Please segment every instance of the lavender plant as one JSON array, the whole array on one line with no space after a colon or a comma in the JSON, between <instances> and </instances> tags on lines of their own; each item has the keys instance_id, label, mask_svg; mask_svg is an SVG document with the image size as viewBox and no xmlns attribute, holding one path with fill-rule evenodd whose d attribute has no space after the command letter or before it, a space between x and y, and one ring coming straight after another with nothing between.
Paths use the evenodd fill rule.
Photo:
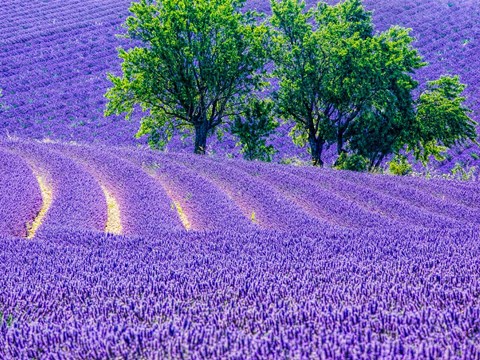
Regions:
<instances>
[{"instance_id":1,"label":"lavender plant","mask_svg":"<svg viewBox=\"0 0 480 360\"><path fill-rule=\"evenodd\" d=\"M85 357L104 358L126 357L245 358L325 357L412 358L476 358L480 353L479 263L478 188L472 183L376 175L233 160L221 161L184 154L165 154L128 148L97 147L11 140L0 142L2 172L1 214L16 214L0 220L0 254L0 357L31 358L55 353L63 357ZM33 239L26 239L26 234L11 232L38 218L37 209L45 204L31 166L48 174L54 198ZM124 236L114 236L107 230L106 195L100 190L106 185L120 205ZM169 205L178 200L192 226L186 230L180 213Z\"/></svg>"},{"instance_id":2,"label":"lavender plant","mask_svg":"<svg viewBox=\"0 0 480 360\"><path fill-rule=\"evenodd\" d=\"M321 357L338 359L348 357L383 358L475 358L479 355L478 258L478 231L461 230L421 231L391 231L378 229L373 231L315 232L299 235L278 232L169 234L149 240L80 233L50 233L47 241L1 238L0 313L5 314L0 329L0 353L3 357L32 358L54 353L58 356L106 358L118 357L249 358Z\"/></svg>"}]
</instances>

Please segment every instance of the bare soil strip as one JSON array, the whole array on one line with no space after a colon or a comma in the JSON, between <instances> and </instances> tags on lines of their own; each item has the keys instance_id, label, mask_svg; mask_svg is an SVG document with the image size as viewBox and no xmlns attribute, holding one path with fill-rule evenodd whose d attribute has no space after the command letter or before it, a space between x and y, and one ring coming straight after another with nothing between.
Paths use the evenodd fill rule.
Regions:
<instances>
[{"instance_id":1,"label":"bare soil strip","mask_svg":"<svg viewBox=\"0 0 480 360\"><path fill-rule=\"evenodd\" d=\"M30 163L31 168L38 182L42 198L42 206L39 212L36 216L31 223L27 223L27 239L33 239L37 231L41 226L46 215L53 201L53 188L46 175L40 170L34 166Z\"/></svg>"},{"instance_id":2,"label":"bare soil strip","mask_svg":"<svg viewBox=\"0 0 480 360\"><path fill-rule=\"evenodd\" d=\"M100 183L99 183L105 196L106 201L107 205L107 221L105 227L105 232L117 235L122 235L122 228L120 208L118 203L116 199L113 195L108 189L107 187Z\"/></svg>"},{"instance_id":3,"label":"bare soil strip","mask_svg":"<svg viewBox=\"0 0 480 360\"><path fill-rule=\"evenodd\" d=\"M183 226L187 230L191 230L192 226L186 213L183 209L181 203L177 197L175 196L173 192L161 176L160 176L154 171L143 166L144 172L153 178L158 182L172 202L172 207L174 207Z\"/></svg>"}]
</instances>

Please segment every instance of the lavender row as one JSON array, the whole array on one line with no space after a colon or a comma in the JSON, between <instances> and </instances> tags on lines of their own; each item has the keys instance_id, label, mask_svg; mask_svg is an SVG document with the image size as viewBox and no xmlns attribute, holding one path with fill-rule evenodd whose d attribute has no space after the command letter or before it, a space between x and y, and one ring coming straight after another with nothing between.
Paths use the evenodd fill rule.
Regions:
<instances>
[{"instance_id":1,"label":"lavender row","mask_svg":"<svg viewBox=\"0 0 480 360\"><path fill-rule=\"evenodd\" d=\"M31 162L36 167L39 174L43 176L49 185L51 194L45 194L52 197L50 207L46 211L45 217L39 227L38 236L45 230L58 229L78 229L104 231L107 218L107 211L105 197L98 183L87 171L67 157L53 151L49 145L27 142L11 141L0 144Z\"/></svg>"},{"instance_id":2,"label":"lavender row","mask_svg":"<svg viewBox=\"0 0 480 360\"><path fill-rule=\"evenodd\" d=\"M42 205L42 198L37 181L29 165L20 157L10 152L0 149L0 235L8 235L22 237L27 236L28 225L35 217Z\"/></svg>"},{"instance_id":3,"label":"lavender row","mask_svg":"<svg viewBox=\"0 0 480 360\"><path fill-rule=\"evenodd\" d=\"M393 196L385 194L381 191L374 190L363 181L361 176L351 179L341 179L341 172L305 167L299 168L276 165L256 164L255 166L267 172L275 171L279 173L277 179L270 180L278 186L284 186L284 177L291 176L291 191L307 193L322 189L334 199L339 199L331 204L330 212L343 213L348 218L348 210L337 211L335 208L352 206L352 220L357 219L357 226L368 226L368 219L362 220L361 216L355 218L353 208L363 208L363 213L383 217L384 224L402 226L425 226L429 227L446 226L457 226L459 221L427 211ZM240 167L253 167L247 162L234 162ZM315 201L316 197L311 193L309 201ZM317 206L322 206L327 201L323 199ZM299 184L300 189L295 189L295 184ZM386 217L390 219L390 223L385 222ZM371 217L370 222L375 221ZM397 197L401 198L402 194Z\"/></svg>"},{"instance_id":4,"label":"lavender row","mask_svg":"<svg viewBox=\"0 0 480 360\"><path fill-rule=\"evenodd\" d=\"M241 208L245 216L253 222L263 228L272 229L301 229L311 227L311 226L320 228L333 226L327 220L317 219L303 210L293 202L287 199L274 188L265 182L231 166L224 162L221 165L209 159L201 159L197 156L180 154L168 154L169 158L195 171L209 179Z\"/></svg>"},{"instance_id":5,"label":"lavender row","mask_svg":"<svg viewBox=\"0 0 480 360\"><path fill-rule=\"evenodd\" d=\"M124 17L126 16L128 7L128 2L122 6L115 8L115 3L111 3L107 4L102 7L96 6L88 6L84 3L77 7L73 4L69 3L69 7L65 8L65 4L57 9L52 9L52 14L48 14L42 12L45 18L45 22L51 21L50 26L38 29L33 26L29 26L24 23L33 24L28 15L22 14L18 14L19 21L13 21L16 19L9 19L13 22L5 22L5 24L13 24L10 26L3 27L3 31L12 35L3 40L8 44L30 40L40 36L49 36L59 32L71 31L80 28L84 28L95 24L95 19L103 17L112 18L116 18L117 22L121 22L121 18L115 12L115 10L123 9ZM40 14L29 14L39 21L41 17ZM54 19L48 19L49 15Z\"/></svg>"},{"instance_id":6,"label":"lavender row","mask_svg":"<svg viewBox=\"0 0 480 360\"><path fill-rule=\"evenodd\" d=\"M47 175L52 187L52 205L42 225L44 229L60 227L104 231L107 217L105 189L111 193L119 208L119 216L125 235L150 235L167 230L189 228L196 230L223 229L233 230L259 226L265 228L295 231L313 226L318 228L339 227L363 228L368 227L403 227L417 226L439 228L479 225L477 209L430 195L428 188L429 182L416 182L417 187L396 183L397 178L373 176L307 168L299 168L238 161L227 163L188 155L172 154L168 155L142 151L45 144L17 141L3 142L6 147L36 164ZM438 182L436 187L447 186L445 182ZM470 191L475 194L476 190L473 186Z\"/></svg>"},{"instance_id":7,"label":"lavender row","mask_svg":"<svg viewBox=\"0 0 480 360\"><path fill-rule=\"evenodd\" d=\"M322 170L304 167L296 170L296 175L311 181L312 186L322 186L334 192L339 192L354 201L366 207L380 212L386 216L409 225L438 228L436 227L455 227L461 225L458 220L430 211L421 208L411 204L404 200L401 200L387 194L374 190L361 180L348 180L342 179L337 175L336 171Z\"/></svg>"},{"instance_id":8,"label":"lavender row","mask_svg":"<svg viewBox=\"0 0 480 360\"><path fill-rule=\"evenodd\" d=\"M231 234L222 231L207 233L171 233L152 239L135 239L69 232L49 234L48 240L26 241L0 238L0 307L0 357L35 358L54 353L58 356L86 358L138 358L156 356L160 358L330 358L334 359L357 358L447 358L470 359L480 357L480 308L477 300L480 295L480 240L476 231L457 230L419 231L407 230L329 231L319 232L313 231L302 236L276 232L250 232Z\"/></svg>"},{"instance_id":9,"label":"lavender row","mask_svg":"<svg viewBox=\"0 0 480 360\"><path fill-rule=\"evenodd\" d=\"M283 196L289 198L307 211L313 216L319 217L329 221L338 226L351 227L355 228L360 227L404 226L404 225L384 216L376 211L363 208L360 204L353 202L337 193L327 190L321 186L314 184L303 178L295 175L295 168L290 168L288 172L282 171L277 167L267 166L257 162L244 162L237 161L232 163L239 168L248 172L251 176L258 177L266 181L270 184L281 190Z\"/></svg>"},{"instance_id":10,"label":"lavender row","mask_svg":"<svg viewBox=\"0 0 480 360\"><path fill-rule=\"evenodd\" d=\"M442 199L447 199L453 203L455 203L474 209L480 210L480 194L478 191L478 185L474 183L470 184L464 181L445 181L437 179L426 179L410 177L396 177L395 181L402 184L429 192L433 196Z\"/></svg>"},{"instance_id":11,"label":"lavender row","mask_svg":"<svg viewBox=\"0 0 480 360\"><path fill-rule=\"evenodd\" d=\"M346 179L355 183L360 183L370 188L390 195L398 199L401 199L413 205L424 209L433 213L437 213L457 220L467 224L480 224L480 218L478 215L478 209L469 208L461 204L455 203L444 197L440 198L431 195L428 184L420 189L410 186L403 185L393 177L383 176L367 176L361 173L354 177L349 171L339 172L335 175L342 179ZM456 186L452 182L450 188Z\"/></svg>"},{"instance_id":12,"label":"lavender row","mask_svg":"<svg viewBox=\"0 0 480 360\"><path fill-rule=\"evenodd\" d=\"M96 148L84 146L53 145L52 147L64 153L84 165L112 194L119 206L121 226L125 234L136 235L150 235L162 231L184 229L171 201L163 189L139 167L114 155L109 154L107 149L100 147Z\"/></svg>"},{"instance_id":13,"label":"lavender row","mask_svg":"<svg viewBox=\"0 0 480 360\"><path fill-rule=\"evenodd\" d=\"M235 231L248 229L253 227L249 219L244 216L239 208L221 191L211 182L197 173L181 165L170 160L169 156L159 156L150 152L144 152L128 150L114 150L114 152L140 165L149 173L159 179L181 205L181 211L185 211L192 230L206 230L221 229L225 231Z\"/></svg>"}]
</instances>

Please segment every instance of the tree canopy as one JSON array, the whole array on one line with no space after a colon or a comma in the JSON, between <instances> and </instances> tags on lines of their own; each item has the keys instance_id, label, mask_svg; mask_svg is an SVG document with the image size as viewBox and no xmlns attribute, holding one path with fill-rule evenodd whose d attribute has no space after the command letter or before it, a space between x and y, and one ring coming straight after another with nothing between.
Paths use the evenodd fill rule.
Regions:
<instances>
[{"instance_id":1,"label":"tree canopy","mask_svg":"<svg viewBox=\"0 0 480 360\"><path fill-rule=\"evenodd\" d=\"M128 32L124 36L136 46L127 50L120 48L119 55L122 60L122 76L107 75L113 85L106 94L108 100L105 115L124 114L128 120L136 109L144 111L137 137L146 136L152 148L163 148L176 131L195 133L194 153L205 154L208 136L217 131L229 130L237 138L245 158L270 161L275 150L265 142L278 126L277 119L292 124L291 137L296 144L308 147L314 165L323 165L324 149L335 146L338 156L335 167L349 169L370 169L380 166L388 156L394 155L403 169L404 154L411 153L425 164L432 155L438 158L448 147L477 139L476 127L462 94L465 88L457 76L443 76L420 86L414 78L415 71L427 65L413 45L410 29L394 26L381 32L375 30L370 12L365 10L360 0L345 0L334 5L321 2L308 10L303 0L271 0L272 16L267 20L260 14L243 9L246 0L141 0L132 5L125 26ZM274 101L260 98L265 95L268 62L274 66L270 76L278 80L278 88L268 90Z\"/></svg>"},{"instance_id":2,"label":"tree canopy","mask_svg":"<svg viewBox=\"0 0 480 360\"><path fill-rule=\"evenodd\" d=\"M278 2L272 1L273 16L272 23L276 29L274 37L274 58L276 66L275 74L280 80L280 88L278 92L278 110L280 115L294 121L293 137L300 144L308 142L313 163L318 166L324 164L321 158L324 147L336 144L338 155L347 150L344 145L359 131L359 122L368 120L374 111L378 115L411 117L410 92L417 85L411 76L414 70L424 65L416 51L411 46L412 39L406 29L395 27L375 35L370 13L364 9L360 0L347 0L334 6L322 2L315 8L305 11L305 2L297 0L282 0Z\"/></svg>"},{"instance_id":3,"label":"tree canopy","mask_svg":"<svg viewBox=\"0 0 480 360\"><path fill-rule=\"evenodd\" d=\"M465 105L466 98L461 96L466 86L461 83L458 76L442 76L437 80L428 82L426 88L421 94L416 102L416 120L409 134L409 148L413 151L416 158L422 160L425 164L428 160L428 157L437 153L439 148L449 148L454 145L461 144L469 140L476 143L477 136L476 127L478 124L469 116L472 111Z\"/></svg>"},{"instance_id":4,"label":"tree canopy","mask_svg":"<svg viewBox=\"0 0 480 360\"><path fill-rule=\"evenodd\" d=\"M231 133L239 139L238 144L241 145L244 158L248 160L254 160L271 161L275 150L272 145L267 145L266 139L271 135L280 124L274 119L272 111L274 104L271 99L260 99L253 96L246 106L244 114L236 116L230 128Z\"/></svg>"},{"instance_id":5,"label":"tree canopy","mask_svg":"<svg viewBox=\"0 0 480 360\"><path fill-rule=\"evenodd\" d=\"M129 119L137 105L146 114L143 118L137 136L147 135L151 147L161 148L168 142L176 129L195 132L195 153L205 154L207 138L219 125L239 114L248 95L261 87L263 68L267 58L267 43L268 27L259 22L258 13L242 11L243 0L143 0L130 6L131 15L126 21L127 33L125 37L136 41L139 45L128 50L119 49L119 55L122 60L122 76L107 75L114 86L106 93L108 101L105 115L125 113Z\"/></svg>"},{"instance_id":6,"label":"tree canopy","mask_svg":"<svg viewBox=\"0 0 480 360\"><path fill-rule=\"evenodd\" d=\"M409 111L401 111L396 107L386 107L377 105L369 111L364 113L355 124L350 137L350 150L364 157L369 160L371 168L378 167L386 156L392 154L398 154L402 151L412 153L415 159L420 160L425 166L432 155L439 160L443 159L442 153L454 145L461 144L469 141L476 142L477 135L476 128L477 123L469 116L471 111L464 103L466 99L461 95L465 88L460 82L458 76L443 76L436 80L428 82L424 91L415 99L411 99L411 91L407 88L403 90L405 94L405 105L399 108L404 108Z\"/></svg>"}]
</instances>

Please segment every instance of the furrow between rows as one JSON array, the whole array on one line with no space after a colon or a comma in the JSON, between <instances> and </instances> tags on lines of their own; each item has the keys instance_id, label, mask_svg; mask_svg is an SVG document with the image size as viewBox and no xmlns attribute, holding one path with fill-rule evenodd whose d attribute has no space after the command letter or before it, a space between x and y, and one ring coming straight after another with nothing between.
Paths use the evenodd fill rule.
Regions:
<instances>
[{"instance_id":1,"label":"furrow between rows","mask_svg":"<svg viewBox=\"0 0 480 360\"><path fill-rule=\"evenodd\" d=\"M367 208L380 213L394 220L411 226L432 227L457 227L462 223L449 217L426 210L410 204L407 202L370 188L363 180L354 181L343 179L337 174L337 171L302 168L295 171L297 175L334 192L338 192Z\"/></svg>"},{"instance_id":2,"label":"furrow between rows","mask_svg":"<svg viewBox=\"0 0 480 360\"><path fill-rule=\"evenodd\" d=\"M105 232L113 234L118 235L122 234L122 227L120 207L116 198L106 186L101 185L102 190L104 194L107 206L107 221L105 227Z\"/></svg>"},{"instance_id":3,"label":"furrow between rows","mask_svg":"<svg viewBox=\"0 0 480 360\"><path fill-rule=\"evenodd\" d=\"M50 181L44 171L37 168L35 164L30 163L31 168L37 180L39 188L41 193L42 201L42 206L37 214L31 223L27 223L27 232L26 236L28 240L34 238L38 230L43 223L46 216L52 204L53 200L53 189Z\"/></svg>"},{"instance_id":4,"label":"furrow between rows","mask_svg":"<svg viewBox=\"0 0 480 360\"><path fill-rule=\"evenodd\" d=\"M348 172L340 172L336 175L342 178L357 183L361 182L365 186L371 189L388 195L425 211L457 221L467 224L480 224L480 218L477 211L455 202L452 202L445 198L441 199L437 198L427 191L428 185L423 188L419 189L415 187L402 185L401 183L397 182L397 178L382 175L374 176L363 174L351 174Z\"/></svg>"},{"instance_id":5,"label":"furrow between rows","mask_svg":"<svg viewBox=\"0 0 480 360\"><path fill-rule=\"evenodd\" d=\"M229 196L239 206L246 217L259 226L266 229L317 228L329 227L333 224L318 219L308 214L293 202L286 198L274 188L267 183L250 175L246 172L231 166L224 163L221 166L213 160L201 158L197 156L174 154L168 154L170 158L184 165L206 177Z\"/></svg>"},{"instance_id":6,"label":"furrow between rows","mask_svg":"<svg viewBox=\"0 0 480 360\"><path fill-rule=\"evenodd\" d=\"M146 152L118 150L117 155L120 151L121 156L142 166L144 170L160 182L174 204L185 228L193 230L208 230L219 229L230 231L241 229L245 230L253 226L242 213L239 207L233 202L217 187L211 181L182 165L170 160L168 156Z\"/></svg>"},{"instance_id":7,"label":"furrow between rows","mask_svg":"<svg viewBox=\"0 0 480 360\"><path fill-rule=\"evenodd\" d=\"M261 178L281 191L283 195L293 201L311 215L321 220L326 221L338 226L355 228L362 227L374 227L399 226L397 222L376 212L365 209L358 204L335 193L326 190L318 184L316 184L288 172L281 171L277 168L258 163L235 162L234 165L243 170L247 171L250 175Z\"/></svg>"},{"instance_id":8,"label":"furrow between rows","mask_svg":"<svg viewBox=\"0 0 480 360\"><path fill-rule=\"evenodd\" d=\"M43 200L43 207L31 225L27 236L31 238L35 236L40 236L43 230L57 230L74 228L80 230L98 231L103 232L105 227L107 211L101 187L91 175L69 158L52 150L44 144L16 142L5 143L9 150L20 156L29 163L36 176Z\"/></svg>"},{"instance_id":9,"label":"furrow between rows","mask_svg":"<svg viewBox=\"0 0 480 360\"><path fill-rule=\"evenodd\" d=\"M109 194L116 199L118 207L115 211L120 213L122 233L127 235L150 236L162 231L183 230L184 228L174 208L172 208L170 199L164 190L157 182L145 173L140 167L109 153L107 149L73 146L54 144L54 148L65 153L77 161L82 162L88 171L107 189Z\"/></svg>"}]
</instances>

